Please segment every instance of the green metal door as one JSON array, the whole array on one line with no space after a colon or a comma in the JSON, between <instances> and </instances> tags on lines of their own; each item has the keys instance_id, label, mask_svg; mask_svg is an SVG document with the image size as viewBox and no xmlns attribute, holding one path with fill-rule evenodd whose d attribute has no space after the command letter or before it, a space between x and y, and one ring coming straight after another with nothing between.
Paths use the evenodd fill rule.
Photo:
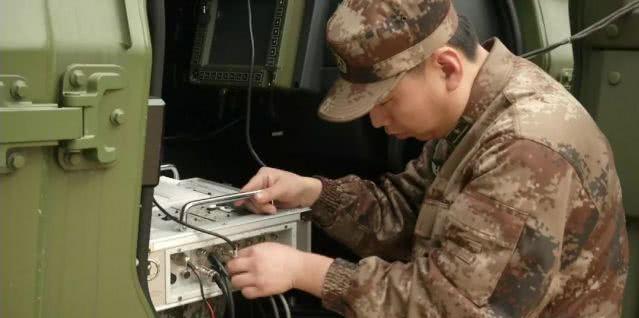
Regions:
<instances>
[{"instance_id":1,"label":"green metal door","mask_svg":"<svg viewBox=\"0 0 639 318\"><path fill-rule=\"evenodd\" d=\"M0 4L0 237L1 317L144 317L153 315L137 280L135 255L151 59L145 0L2 0Z\"/></svg>"},{"instance_id":2,"label":"green metal door","mask_svg":"<svg viewBox=\"0 0 639 318\"><path fill-rule=\"evenodd\" d=\"M575 44L575 94L588 109L610 141L615 156L615 160L622 187L630 251L630 265L625 290L623 317L639 317L639 197L637 193L639 186L639 155L637 122L639 121L639 47L639 11L635 10L610 25L605 29ZM600 1L594 0L570 0L570 10L573 32L583 29L631 1L627 0Z\"/></svg>"}]
</instances>

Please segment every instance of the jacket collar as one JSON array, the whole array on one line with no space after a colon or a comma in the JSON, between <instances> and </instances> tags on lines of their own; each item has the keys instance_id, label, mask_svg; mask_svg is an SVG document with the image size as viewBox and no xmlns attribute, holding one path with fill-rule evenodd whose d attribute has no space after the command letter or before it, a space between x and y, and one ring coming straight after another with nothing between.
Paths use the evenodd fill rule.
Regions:
<instances>
[{"instance_id":1,"label":"jacket collar","mask_svg":"<svg viewBox=\"0 0 639 318\"><path fill-rule=\"evenodd\" d=\"M472 86L470 96L464 112L457 125L445 138L448 143L454 147L461 141L470 128L481 116L506 85L514 66L515 55L511 53L499 39L495 38L491 38L482 45L490 53L481 67Z\"/></svg>"}]
</instances>

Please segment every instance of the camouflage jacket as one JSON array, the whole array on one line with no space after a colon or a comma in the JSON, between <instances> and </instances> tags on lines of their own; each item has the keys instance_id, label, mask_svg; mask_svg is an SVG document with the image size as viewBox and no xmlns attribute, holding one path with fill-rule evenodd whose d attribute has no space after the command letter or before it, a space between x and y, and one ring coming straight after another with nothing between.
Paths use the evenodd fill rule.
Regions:
<instances>
[{"instance_id":1,"label":"camouflage jacket","mask_svg":"<svg viewBox=\"0 0 639 318\"><path fill-rule=\"evenodd\" d=\"M338 258L329 269L321 292L324 306L350 317L531 317L618 317L620 313L628 263L628 245L620 186L609 144L585 109L558 83L533 64L510 53L499 40L491 40L486 45L490 52L475 81L466 110L456 129L444 139L428 142L419 158L410 162L403 173L383 176L379 185L350 175L336 180L322 178L323 188L320 198L313 206L313 218L326 232L364 257L357 265Z\"/></svg>"}]
</instances>

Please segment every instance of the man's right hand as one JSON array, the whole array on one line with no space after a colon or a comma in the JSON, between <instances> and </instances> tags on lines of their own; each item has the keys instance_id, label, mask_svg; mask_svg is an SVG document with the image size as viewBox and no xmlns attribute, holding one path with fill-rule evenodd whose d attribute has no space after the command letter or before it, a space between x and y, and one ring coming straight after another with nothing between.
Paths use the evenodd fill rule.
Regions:
<instances>
[{"instance_id":1,"label":"man's right hand","mask_svg":"<svg viewBox=\"0 0 639 318\"><path fill-rule=\"evenodd\" d=\"M277 208L273 203L275 202L278 207L289 208L308 206L313 205L320 195L322 188L321 181L315 178L304 177L293 173L277 169L265 167L260 169L256 175L240 190L244 192L262 189L260 193L256 194L253 198L236 202L236 205L245 205L254 212L259 213L267 213L272 214L276 212Z\"/></svg>"}]
</instances>

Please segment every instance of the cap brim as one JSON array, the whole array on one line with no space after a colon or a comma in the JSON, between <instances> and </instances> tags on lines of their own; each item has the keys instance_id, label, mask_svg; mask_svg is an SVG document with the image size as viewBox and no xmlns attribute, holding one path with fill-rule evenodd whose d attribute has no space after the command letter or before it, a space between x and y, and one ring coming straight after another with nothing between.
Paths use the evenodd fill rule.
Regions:
<instances>
[{"instance_id":1,"label":"cap brim","mask_svg":"<svg viewBox=\"0 0 639 318\"><path fill-rule=\"evenodd\" d=\"M377 82L369 83L353 83L339 77L328 93L318 110L318 116L323 119L332 122L346 122L354 120L365 115L373 109L375 105L384 100L397 84L406 72L403 72L395 76Z\"/></svg>"}]
</instances>

